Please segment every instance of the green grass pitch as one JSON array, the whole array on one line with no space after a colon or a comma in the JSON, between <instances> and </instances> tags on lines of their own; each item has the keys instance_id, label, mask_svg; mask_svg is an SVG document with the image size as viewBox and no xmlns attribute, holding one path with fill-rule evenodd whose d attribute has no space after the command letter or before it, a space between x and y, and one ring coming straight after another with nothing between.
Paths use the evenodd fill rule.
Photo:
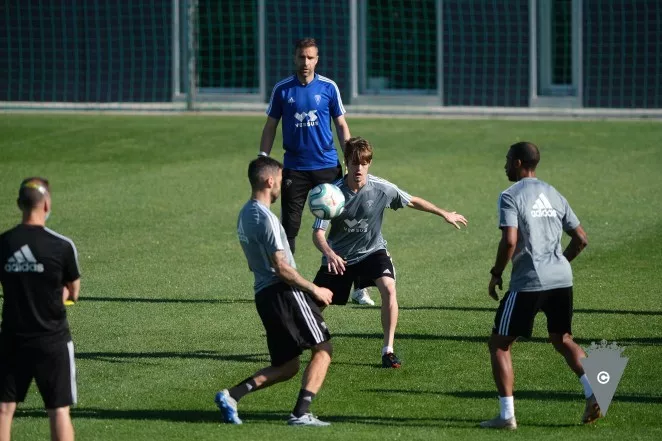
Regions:
<instances>
[{"instance_id":1,"label":"green grass pitch","mask_svg":"<svg viewBox=\"0 0 662 441\"><path fill-rule=\"evenodd\" d=\"M213 402L214 392L239 381L269 362L262 328L253 304L252 281L234 231L237 213L250 195L246 174L247 163L256 156L264 117L244 116L4 115L0 120L0 230L8 229L20 220L15 203L19 181L28 175L43 175L51 179L54 203L50 227L74 239L78 247L83 276L80 302L68 310L77 356L79 405L71 411L79 440L189 440L326 439L504 439L505 433L478 430L477 423L499 412L486 346L496 306L486 289L499 238L495 205L500 191L510 186L503 170L508 145L524 139L540 144L542 158L537 175L564 193L588 232L589 246L573 265L575 277L574 335L582 346L604 339L624 345L629 362L606 418L587 428L578 424L584 404L580 384L546 340L544 315L538 318L532 340L515 344L516 410L520 428L509 439L660 439L662 435L662 222L662 124L650 122L364 119L348 117L352 133L369 139L376 148L371 173L394 182L408 192L465 215L471 224L458 232L437 217L411 210L387 211L384 232L397 269L401 312L395 347L404 364L401 370L379 370L381 339L378 308L330 307L325 314L334 341L334 358L324 387L313 404L313 411L334 425L316 430L286 427L285 420L295 401L300 378L248 396L239 404L244 426L224 426ZM48 439L48 423L34 385L14 420L15 439ZM306 212L297 248L297 262L302 275L312 278L320 260L311 240L312 216ZM281 159L280 134L275 143L274 156Z\"/></svg>"}]
</instances>

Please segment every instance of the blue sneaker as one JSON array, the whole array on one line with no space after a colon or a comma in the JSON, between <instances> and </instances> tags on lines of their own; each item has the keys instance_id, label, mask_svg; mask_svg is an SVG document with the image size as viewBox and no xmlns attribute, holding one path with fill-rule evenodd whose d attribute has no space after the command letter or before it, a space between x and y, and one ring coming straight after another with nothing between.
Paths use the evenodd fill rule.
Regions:
<instances>
[{"instance_id":1,"label":"blue sneaker","mask_svg":"<svg viewBox=\"0 0 662 441\"><path fill-rule=\"evenodd\" d=\"M217 393L215 397L215 402L222 413L223 419L225 423L234 424L242 424L242 422L238 415L237 407L237 403L229 394L228 390L226 389Z\"/></svg>"}]
</instances>

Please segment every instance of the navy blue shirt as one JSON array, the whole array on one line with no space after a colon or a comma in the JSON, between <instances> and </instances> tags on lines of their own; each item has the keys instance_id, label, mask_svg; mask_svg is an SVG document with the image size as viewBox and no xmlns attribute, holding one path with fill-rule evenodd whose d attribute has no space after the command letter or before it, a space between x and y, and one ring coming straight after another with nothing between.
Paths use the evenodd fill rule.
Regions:
<instances>
[{"instance_id":1,"label":"navy blue shirt","mask_svg":"<svg viewBox=\"0 0 662 441\"><path fill-rule=\"evenodd\" d=\"M337 85L330 79L315 73L313 80L307 85L301 84L295 74L277 83L274 87L266 113L273 118L282 120L283 147L285 151L284 160L284 168L303 171L330 168L338 165L338 156L334 145L330 119L342 116L345 112Z\"/></svg>"}]
</instances>

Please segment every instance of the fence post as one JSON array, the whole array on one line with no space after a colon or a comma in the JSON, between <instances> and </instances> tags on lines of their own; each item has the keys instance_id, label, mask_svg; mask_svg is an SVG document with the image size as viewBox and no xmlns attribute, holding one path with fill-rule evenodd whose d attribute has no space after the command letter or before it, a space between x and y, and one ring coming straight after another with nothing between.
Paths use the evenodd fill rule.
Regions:
<instances>
[{"instance_id":1,"label":"fence post","mask_svg":"<svg viewBox=\"0 0 662 441\"><path fill-rule=\"evenodd\" d=\"M195 110L195 105L197 90L197 71L196 67L197 53L197 35L198 13L198 0L189 0L188 9L188 16L187 61L188 80L187 95L187 110L191 111Z\"/></svg>"}]
</instances>

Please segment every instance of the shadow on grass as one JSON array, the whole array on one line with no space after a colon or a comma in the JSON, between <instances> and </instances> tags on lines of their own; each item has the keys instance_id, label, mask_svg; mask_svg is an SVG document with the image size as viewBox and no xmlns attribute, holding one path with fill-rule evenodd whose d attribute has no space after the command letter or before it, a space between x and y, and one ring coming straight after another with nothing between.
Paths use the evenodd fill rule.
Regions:
<instances>
[{"instance_id":1,"label":"shadow on grass","mask_svg":"<svg viewBox=\"0 0 662 441\"><path fill-rule=\"evenodd\" d=\"M492 391L439 391L427 390L387 389L375 388L373 389L365 389L361 392L367 392L389 394L420 395L444 395L459 398L492 399L493 400L498 398L498 394L496 390ZM555 391L515 390L514 395L517 400L556 401L570 401L583 402L584 400L582 393L578 393ZM662 404L662 396L640 395L622 394L616 393L612 401L638 403Z\"/></svg>"},{"instance_id":2,"label":"shadow on grass","mask_svg":"<svg viewBox=\"0 0 662 441\"><path fill-rule=\"evenodd\" d=\"M74 355L76 359L100 361L115 363L126 363L132 360L153 359L199 359L250 363L258 363L269 364L269 355L261 353L247 354L224 354L212 351L194 351L192 352L79 352Z\"/></svg>"},{"instance_id":3,"label":"shadow on grass","mask_svg":"<svg viewBox=\"0 0 662 441\"><path fill-rule=\"evenodd\" d=\"M415 333L396 333L396 340L428 340L451 341L486 344L490 335L480 336L462 336L442 335ZM614 341L621 345L648 345L655 346L662 345L662 337L625 337L621 338L606 339L609 341ZM378 333L332 333L332 337L345 338L370 339L382 339L384 334ZM524 343L530 342L535 343L549 343L548 337L533 337L528 339L520 338L517 342ZM574 341L581 345L589 345L593 342L599 343L604 338L574 338Z\"/></svg>"},{"instance_id":4,"label":"shadow on grass","mask_svg":"<svg viewBox=\"0 0 662 441\"><path fill-rule=\"evenodd\" d=\"M79 301L82 303L89 302L105 302L128 303L151 303L196 304L245 304L249 303L253 305L254 301L252 298L222 299L213 299L177 298L142 298L120 297L95 297L81 296Z\"/></svg>"},{"instance_id":5,"label":"shadow on grass","mask_svg":"<svg viewBox=\"0 0 662 441\"><path fill-rule=\"evenodd\" d=\"M399 310L428 310L451 311L480 312L496 312L497 306L495 302L493 307L475 307L453 306L400 306ZM582 314L601 314L630 315L641 315L662 316L662 311L627 310L619 310L580 308L575 308L572 312Z\"/></svg>"},{"instance_id":6,"label":"shadow on grass","mask_svg":"<svg viewBox=\"0 0 662 441\"><path fill-rule=\"evenodd\" d=\"M221 423L221 414L215 410L142 409L126 409L72 408L71 413L73 419L124 420L181 422L186 423L210 423L217 424ZM446 418L442 416L420 417L359 416L343 415L326 415L319 415L322 420L334 423L377 425L381 426L438 427L450 427L472 429L477 428L480 419L462 418ZM264 421L269 422L281 422L284 426L289 415L290 410L278 411L243 411L239 410L240 416L245 423ZM38 409L19 409L16 413L16 418L45 417L45 411ZM567 424L535 424L526 425L540 427L573 427L579 425Z\"/></svg>"},{"instance_id":7,"label":"shadow on grass","mask_svg":"<svg viewBox=\"0 0 662 441\"><path fill-rule=\"evenodd\" d=\"M79 352L74 355L76 359L97 361L113 363L127 363L144 360L155 359L192 359L211 360L244 363L258 363L266 366L270 364L270 359L269 354L265 353L243 354L224 354L212 351L194 351L192 352ZM356 366L376 368L381 368L381 363L352 362L348 361L332 361L333 366L339 365Z\"/></svg>"}]
</instances>

